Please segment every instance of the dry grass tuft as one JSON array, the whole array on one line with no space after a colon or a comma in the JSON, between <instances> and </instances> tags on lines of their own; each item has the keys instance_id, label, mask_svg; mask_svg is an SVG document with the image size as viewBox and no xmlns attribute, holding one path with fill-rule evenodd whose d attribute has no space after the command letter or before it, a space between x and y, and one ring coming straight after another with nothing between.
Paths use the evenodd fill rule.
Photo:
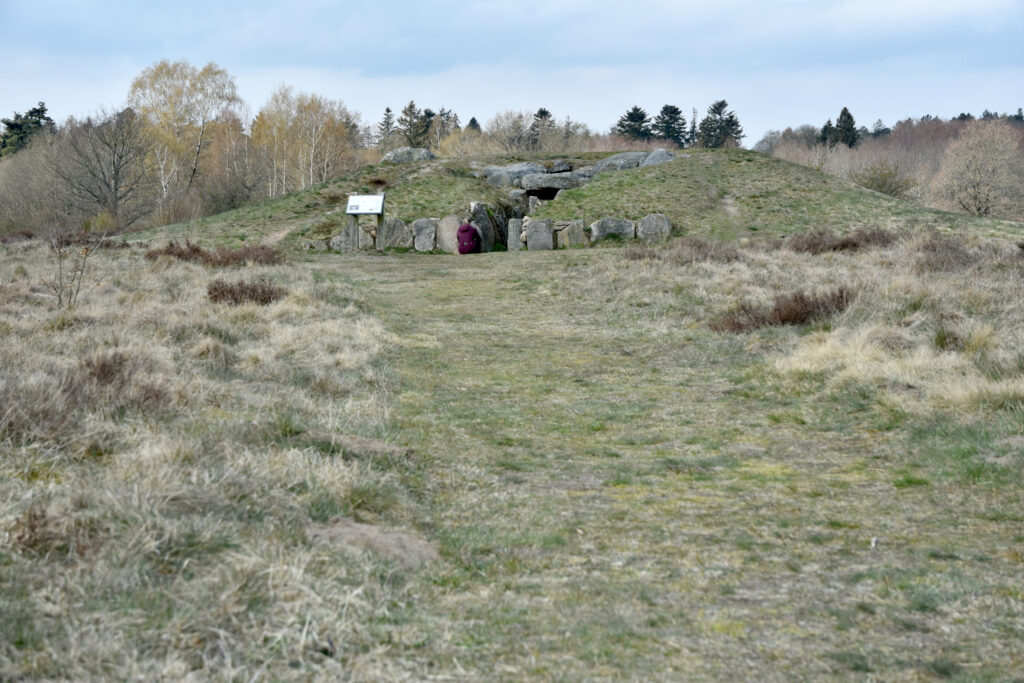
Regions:
<instances>
[{"instance_id":1,"label":"dry grass tuft","mask_svg":"<svg viewBox=\"0 0 1024 683\"><path fill-rule=\"evenodd\" d=\"M210 301L217 303L226 303L237 305L248 303L255 303L261 305L267 305L285 296L285 290L264 280L250 281L241 281L232 284L218 278L208 285L207 294Z\"/></svg>"},{"instance_id":2,"label":"dry grass tuft","mask_svg":"<svg viewBox=\"0 0 1024 683\"><path fill-rule=\"evenodd\" d=\"M163 256L167 256L191 263L197 263L214 267L236 267L248 264L269 265L276 265L285 262L282 254L271 247L266 245L254 245L231 249L224 247L220 247L212 251L204 249L186 239L185 245L181 246L172 241L162 248L149 251L145 254L147 259L154 260Z\"/></svg>"}]
</instances>

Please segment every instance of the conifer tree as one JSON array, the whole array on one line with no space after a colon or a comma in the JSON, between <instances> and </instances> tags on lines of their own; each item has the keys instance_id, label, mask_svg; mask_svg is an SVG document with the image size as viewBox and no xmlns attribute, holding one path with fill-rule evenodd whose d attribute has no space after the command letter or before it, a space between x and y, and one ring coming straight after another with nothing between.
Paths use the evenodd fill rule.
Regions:
<instances>
[{"instance_id":1,"label":"conifer tree","mask_svg":"<svg viewBox=\"0 0 1024 683\"><path fill-rule=\"evenodd\" d=\"M848 108L844 107L837 119L835 128L836 134L836 142L846 145L851 148L855 146L860 138L860 134L857 128L853 117Z\"/></svg>"},{"instance_id":2,"label":"conifer tree","mask_svg":"<svg viewBox=\"0 0 1024 683\"><path fill-rule=\"evenodd\" d=\"M655 118L651 128L654 137L672 141L682 148L685 144L687 135L686 122L679 108L673 105L665 104Z\"/></svg>"},{"instance_id":3,"label":"conifer tree","mask_svg":"<svg viewBox=\"0 0 1024 683\"><path fill-rule=\"evenodd\" d=\"M423 139L425 136L425 132L421 130L421 121L423 117L423 112L418 108L413 100L409 100L411 101L403 108L397 121L397 129L403 137L407 145L411 147L422 147Z\"/></svg>"},{"instance_id":4,"label":"conifer tree","mask_svg":"<svg viewBox=\"0 0 1024 683\"><path fill-rule=\"evenodd\" d=\"M728 146L738 146L745 135L737 117L734 112L728 110L728 104L726 100L721 100L716 102L709 107L707 116L701 121L698 134L701 146L708 148L716 148Z\"/></svg>"},{"instance_id":5,"label":"conifer tree","mask_svg":"<svg viewBox=\"0 0 1024 683\"><path fill-rule=\"evenodd\" d=\"M838 140L835 126L833 124L830 118L823 127L819 135L819 142L830 146L834 146Z\"/></svg>"},{"instance_id":6,"label":"conifer tree","mask_svg":"<svg viewBox=\"0 0 1024 683\"><path fill-rule=\"evenodd\" d=\"M534 115L528 133L528 139L531 149L536 150L540 149L542 142L542 138L544 133L554 128L554 120L550 111L541 106Z\"/></svg>"},{"instance_id":7,"label":"conifer tree","mask_svg":"<svg viewBox=\"0 0 1024 683\"><path fill-rule=\"evenodd\" d=\"M381 120L377 125L376 134L377 145L380 147L386 147L390 139L395 132L396 128L395 119L392 110L386 106L384 114Z\"/></svg>"},{"instance_id":8,"label":"conifer tree","mask_svg":"<svg viewBox=\"0 0 1024 683\"><path fill-rule=\"evenodd\" d=\"M43 102L39 102L37 106L29 110L23 115L15 112L13 117L9 119L5 118L0 120L4 127L4 131L0 136L0 156L8 156L25 147L32 135L41 129L53 129L55 123L47 114L47 108Z\"/></svg>"},{"instance_id":9,"label":"conifer tree","mask_svg":"<svg viewBox=\"0 0 1024 683\"><path fill-rule=\"evenodd\" d=\"M650 123L650 119L644 110L638 106L633 106L630 110L619 119L616 125L613 129L613 133L627 137L643 140L651 139L652 134Z\"/></svg>"}]
</instances>

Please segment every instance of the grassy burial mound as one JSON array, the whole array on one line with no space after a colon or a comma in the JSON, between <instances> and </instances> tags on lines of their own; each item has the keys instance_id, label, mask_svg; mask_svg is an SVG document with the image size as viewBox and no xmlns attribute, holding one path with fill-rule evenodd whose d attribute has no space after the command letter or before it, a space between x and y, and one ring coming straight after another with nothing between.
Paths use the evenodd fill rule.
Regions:
<instances>
[{"instance_id":1,"label":"grassy burial mound","mask_svg":"<svg viewBox=\"0 0 1024 683\"><path fill-rule=\"evenodd\" d=\"M586 186L566 191L558 200L544 204L534 217L560 220L583 219L588 225L599 217L614 216L637 221L649 213L664 213L671 221L676 232L730 240L757 234L780 236L822 229L844 232L860 229L940 228L1007 233L1014 224L1003 221L980 221L956 214L928 210L805 167L744 150L689 150L677 152L677 159L665 164L601 174Z\"/></svg>"},{"instance_id":2,"label":"grassy burial mound","mask_svg":"<svg viewBox=\"0 0 1024 683\"><path fill-rule=\"evenodd\" d=\"M938 228L989 234L1012 234L1017 226L1004 221L978 219L926 209L801 166L744 150L690 150L677 152L675 160L653 166L604 172L582 187L567 190L556 199L543 202L531 216L538 219L583 220L586 225L606 216L638 221L650 213L666 214L677 234L691 234L725 240L761 235L780 236L822 229L843 233L859 229ZM170 235L182 239L193 238L232 246L270 241L291 247L309 239L327 239L340 233L348 218L344 214L347 195L387 193L386 214L408 223L420 218L467 214L471 202L478 201L497 207L510 204L509 188L492 186L479 173L484 166L514 163L520 158L498 157L468 161L444 160L371 166L316 187L190 223L140 234L141 239ZM588 167L607 155L591 154L565 159L574 168ZM540 163L551 165L555 158L537 158Z\"/></svg>"},{"instance_id":3,"label":"grassy burial mound","mask_svg":"<svg viewBox=\"0 0 1024 683\"><path fill-rule=\"evenodd\" d=\"M304 254L294 238L328 214L330 192L365 192L387 170L389 202L427 212L451 170L441 163L371 169L314 190L145 236L150 246L92 251L75 301L55 297L56 260L45 246L28 240L0 246L0 406L0 679L182 678L412 680L857 678L1003 680L1024 669L1024 534L1024 316L1019 307L1024 261L1015 240L996 236L1018 226L921 211L802 169L743 152L708 152L656 167L606 175L541 207L546 212L586 200L630 219L629 205L666 212L689 233L663 244L466 257L409 253ZM606 185L713 171L736 209L663 204L693 184L664 180L656 207L638 194L588 194ZM772 226L750 231L747 206L763 200ZM799 179L822 186L783 206Z\"/></svg>"}]
</instances>

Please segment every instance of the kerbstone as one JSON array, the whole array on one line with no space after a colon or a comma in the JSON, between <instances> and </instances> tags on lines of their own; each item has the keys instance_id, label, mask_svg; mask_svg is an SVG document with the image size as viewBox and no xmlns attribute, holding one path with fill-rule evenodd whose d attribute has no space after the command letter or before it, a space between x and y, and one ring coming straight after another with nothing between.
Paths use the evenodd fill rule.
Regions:
<instances>
[{"instance_id":1,"label":"kerbstone","mask_svg":"<svg viewBox=\"0 0 1024 683\"><path fill-rule=\"evenodd\" d=\"M522 249L522 243L521 234L523 226L523 220L514 218L508 220L508 252L516 252Z\"/></svg>"},{"instance_id":2,"label":"kerbstone","mask_svg":"<svg viewBox=\"0 0 1024 683\"><path fill-rule=\"evenodd\" d=\"M668 239L671 233L671 223L667 217L662 213L646 215L637 225L636 230L636 234L638 238L648 242L657 241L664 241Z\"/></svg>"},{"instance_id":3,"label":"kerbstone","mask_svg":"<svg viewBox=\"0 0 1024 683\"><path fill-rule=\"evenodd\" d=\"M532 220L524 226L527 234L527 249L532 251L539 250L552 250L554 247L554 241L552 221L549 219L541 219L537 220Z\"/></svg>"},{"instance_id":4,"label":"kerbstone","mask_svg":"<svg viewBox=\"0 0 1024 683\"><path fill-rule=\"evenodd\" d=\"M438 223L438 219L430 218L420 218L412 223L412 230L414 234L414 248L420 252L427 252L431 251L435 248Z\"/></svg>"},{"instance_id":5,"label":"kerbstone","mask_svg":"<svg viewBox=\"0 0 1024 683\"><path fill-rule=\"evenodd\" d=\"M606 217L592 223L590 227L591 237L591 242L596 242L614 235L626 239L633 239L636 235L634 222L627 219Z\"/></svg>"},{"instance_id":6,"label":"kerbstone","mask_svg":"<svg viewBox=\"0 0 1024 683\"><path fill-rule=\"evenodd\" d=\"M438 250L450 253L458 253L458 243L457 232L464 219L454 215L442 217L438 223L436 237L436 246Z\"/></svg>"}]
</instances>

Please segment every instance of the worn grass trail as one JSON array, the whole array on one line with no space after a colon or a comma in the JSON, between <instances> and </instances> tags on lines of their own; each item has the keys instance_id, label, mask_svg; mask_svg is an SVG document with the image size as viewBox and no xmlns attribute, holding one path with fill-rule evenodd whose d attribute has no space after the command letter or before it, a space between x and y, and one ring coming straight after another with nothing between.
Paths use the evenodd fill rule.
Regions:
<instances>
[{"instance_id":1,"label":"worn grass trail","mask_svg":"<svg viewBox=\"0 0 1024 683\"><path fill-rule=\"evenodd\" d=\"M915 471L907 454L910 425L879 424L877 415L774 386L763 361L773 349L771 339L713 333L703 326L612 314L574 283L598 259L620 258L610 249L571 254L490 254L471 258L398 256L361 258L339 276L364 289L370 306L397 340L392 363L398 378L392 438L415 448L425 465L420 491L429 504L422 530L440 540L445 564L417 582L418 600L396 606L387 619L391 653L417 672L472 678L761 679L879 674L894 680L938 676L998 678L1024 666L1019 485L981 489Z\"/></svg>"}]
</instances>

